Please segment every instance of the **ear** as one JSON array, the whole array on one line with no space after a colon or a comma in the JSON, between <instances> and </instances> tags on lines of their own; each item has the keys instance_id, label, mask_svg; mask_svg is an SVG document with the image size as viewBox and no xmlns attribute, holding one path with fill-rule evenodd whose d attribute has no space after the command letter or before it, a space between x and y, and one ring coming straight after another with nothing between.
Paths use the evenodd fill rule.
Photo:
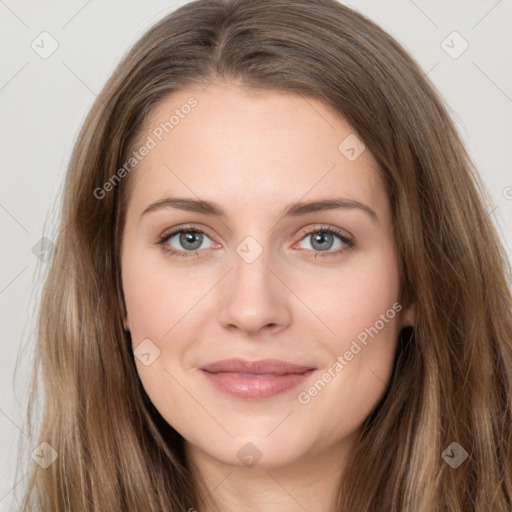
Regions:
<instances>
[{"instance_id":1,"label":"ear","mask_svg":"<svg viewBox=\"0 0 512 512\"><path fill-rule=\"evenodd\" d=\"M130 329L127 317L125 317L123 321L123 324L126 331L129 331Z\"/></svg>"},{"instance_id":2,"label":"ear","mask_svg":"<svg viewBox=\"0 0 512 512\"><path fill-rule=\"evenodd\" d=\"M413 303L403 309L401 313L401 328L404 327L409 326L414 327L416 322L416 317L415 304Z\"/></svg>"}]
</instances>

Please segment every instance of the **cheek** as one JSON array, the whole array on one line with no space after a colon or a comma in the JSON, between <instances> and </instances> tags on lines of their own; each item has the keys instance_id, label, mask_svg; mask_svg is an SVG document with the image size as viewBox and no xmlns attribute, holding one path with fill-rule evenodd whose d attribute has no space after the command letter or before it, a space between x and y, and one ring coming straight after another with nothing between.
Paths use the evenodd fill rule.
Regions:
<instances>
[{"instance_id":1,"label":"cheek","mask_svg":"<svg viewBox=\"0 0 512 512\"><path fill-rule=\"evenodd\" d=\"M324 326L318 324L329 335L324 338L338 350L343 350L359 333L372 326L385 314L385 325L378 323L379 330L389 332L397 323L400 309L399 300L399 274L397 264L391 250L387 252L374 252L362 255L320 277L316 276L316 281L306 279L304 288L299 292L311 306L312 310L319 319L323 320Z\"/></svg>"},{"instance_id":2,"label":"cheek","mask_svg":"<svg viewBox=\"0 0 512 512\"><path fill-rule=\"evenodd\" d=\"M161 339L169 335L174 326L184 318L193 305L199 301L206 290L207 279L201 277L198 272L192 273L184 269L171 268L166 262L164 257L155 251L150 255L146 254L138 256L136 252L126 255L123 261L123 288L132 339L135 345L139 337Z\"/></svg>"},{"instance_id":3,"label":"cheek","mask_svg":"<svg viewBox=\"0 0 512 512\"><path fill-rule=\"evenodd\" d=\"M399 316L402 308L399 299L398 267L392 257L381 253L360 260L355 264L337 274L326 289L331 298L323 303L323 309L318 314L334 333L320 338L317 348L319 353L323 353L322 366L317 379L310 388L302 389L299 398L301 404L306 404L311 415L327 418L325 427L340 435L358 427L373 409L383 394L392 371L399 328ZM347 417L346 411L352 412Z\"/></svg>"},{"instance_id":4,"label":"cheek","mask_svg":"<svg viewBox=\"0 0 512 512\"><path fill-rule=\"evenodd\" d=\"M348 403L354 398L361 400L369 410L374 405L384 389L392 369L399 329L399 320L402 307L399 296L399 274L396 262L389 252L390 257L379 257L367 262L369 266L364 266L345 280L345 291L339 297L340 306L334 327L337 335L330 348L340 365L342 378L338 380L341 394L345 386L353 392L353 397L345 396Z\"/></svg>"},{"instance_id":5,"label":"cheek","mask_svg":"<svg viewBox=\"0 0 512 512\"><path fill-rule=\"evenodd\" d=\"M180 411L187 410L189 397L175 380L183 382L182 366L184 362L183 358L190 341L190 331L187 327L191 317L187 312L201 297L199 282L191 285L189 273L163 267L164 260L148 253L140 254L136 250L126 254L122 262L122 271L123 289L127 310L127 314L138 374L145 390L155 406L171 425ZM144 360L145 353L150 355Z\"/></svg>"}]
</instances>

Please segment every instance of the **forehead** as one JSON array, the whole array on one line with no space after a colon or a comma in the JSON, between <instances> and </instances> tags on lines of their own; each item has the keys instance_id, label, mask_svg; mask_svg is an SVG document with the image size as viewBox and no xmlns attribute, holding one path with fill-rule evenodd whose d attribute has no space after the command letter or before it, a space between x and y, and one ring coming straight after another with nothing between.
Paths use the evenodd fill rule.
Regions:
<instances>
[{"instance_id":1,"label":"forehead","mask_svg":"<svg viewBox=\"0 0 512 512\"><path fill-rule=\"evenodd\" d=\"M268 212L270 207L280 211L281 206L300 199L311 200L328 196L341 196L367 203L377 208L386 208L386 198L376 162L367 148L354 160L347 148L357 142L355 131L340 115L318 100L300 95L273 91L252 91L227 83L212 83L205 90L189 89L174 93L161 102L144 124L136 148L145 144L150 148L131 173L132 187L131 201L137 209L143 209L147 202L161 199L171 194L193 196L224 203L229 215L229 205ZM356 145L355 149L358 153L362 148Z\"/></svg>"}]
</instances>

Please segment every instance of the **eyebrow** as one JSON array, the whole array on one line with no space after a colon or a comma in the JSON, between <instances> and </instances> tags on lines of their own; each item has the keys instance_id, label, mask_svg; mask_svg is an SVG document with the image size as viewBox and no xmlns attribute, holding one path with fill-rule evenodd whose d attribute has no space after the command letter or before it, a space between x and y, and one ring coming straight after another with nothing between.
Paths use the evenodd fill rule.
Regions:
<instances>
[{"instance_id":1,"label":"eyebrow","mask_svg":"<svg viewBox=\"0 0 512 512\"><path fill-rule=\"evenodd\" d=\"M375 211L366 205L356 200L341 198L333 198L307 202L296 202L289 205L282 211L281 218L288 217L296 217L316 212L337 209L357 209L367 213L376 224L380 221ZM142 212L141 217L149 213L162 209L171 208L200 213L221 218L226 218L226 213L219 204L211 201L182 197L168 197L151 204Z\"/></svg>"}]
</instances>

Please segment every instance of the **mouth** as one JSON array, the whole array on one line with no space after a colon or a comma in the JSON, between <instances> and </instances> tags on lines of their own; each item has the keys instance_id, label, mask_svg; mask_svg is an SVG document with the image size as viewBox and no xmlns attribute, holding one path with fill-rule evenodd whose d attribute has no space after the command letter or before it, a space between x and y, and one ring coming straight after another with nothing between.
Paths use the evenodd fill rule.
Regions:
<instances>
[{"instance_id":1,"label":"mouth","mask_svg":"<svg viewBox=\"0 0 512 512\"><path fill-rule=\"evenodd\" d=\"M239 359L229 359L212 363L199 368L211 384L218 390L231 396L248 400L261 400L273 397L289 391L304 382L317 368L293 364L288 362L270 359L255 361Z\"/></svg>"}]
</instances>

